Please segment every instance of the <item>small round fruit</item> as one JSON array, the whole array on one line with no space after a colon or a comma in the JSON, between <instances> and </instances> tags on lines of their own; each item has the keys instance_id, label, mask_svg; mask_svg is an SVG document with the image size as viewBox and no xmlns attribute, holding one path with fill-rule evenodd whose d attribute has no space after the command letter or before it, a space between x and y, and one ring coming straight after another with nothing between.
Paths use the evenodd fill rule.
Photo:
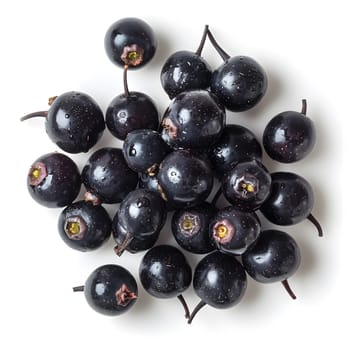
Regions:
<instances>
[{"instance_id":1,"label":"small round fruit","mask_svg":"<svg viewBox=\"0 0 350 350\"><path fill-rule=\"evenodd\" d=\"M87 191L104 203L119 203L125 198L127 194L136 188L138 181L138 174L130 169L127 165L123 156L122 150L117 148L101 148L92 154L83 169L82 174L82 181L85 186Z\"/></svg>"},{"instance_id":2,"label":"small round fruit","mask_svg":"<svg viewBox=\"0 0 350 350\"><path fill-rule=\"evenodd\" d=\"M205 145L207 147L219 140L221 134L225 126L226 120L225 110L218 102L214 95L207 91L203 90L196 90L181 93L173 100L165 112L161 122L163 139L172 147L176 149L181 148L201 148Z\"/></svg>"},{"instance_id":3,"label":"small round fruit","mask_svg":"<svg viewBox=\"0 0 350 350\"><path fill-rule=\"evenodd\" d=\"M244 295L247 285L247 280L245 271L242 266L233 256L216 251L204 257L196 266L193 279L193 285L195 292L201 300L192 312L188 322L190 324L198 311L207 304L215 308L222 309L229 308L239 303Z\"/></svg>"},{"instance_id":4,"label":"small round fruit","mask_svg":"<svg viewBox=\"0 0 350 350\"><path fill-rule=\"evenodd\" d=\"M209 203L205 202L195 207L184 209L180 209L175 212L172 218L171 226L174 237L178 244L184 249L192 253L199 254L204 254L212 251L216 248L210 237L209 229L209 225L216 212L216 207Z\"/></svg>"},{"instance_id":5,"label":"small round fruit","mask_svg":"<svg viewBox=\"0 0 350 350\"><path fill-rule=\"evenodd\" d=\"M159 183L158 187L163 199L169 203L171 207L181 208L195 206L205 201L212 189L213 185L213 175L209 164L203 159L197 156L189 150L179 150L171 153L164 159L160 166L159 171L157 176Z\"/></svg>"},{"instance_id":6,"label":"small round fruit","mask_svg":"<svg viewBox=\"0 0 350 350\"><path fill-rule=\"evenodd\" d=\"M145 94L138 92L130 91L127 96L126 93L119 95L112 100L106 111L106 124L108 129L112 134L112 135L121 140L124 140L129 132L139 129L150 129L157 130L159 126L159 116L157 108L151 98Z\"/></svg>"},{"instance_id":7,"label":"small round fruit","mask_svg":"<svg viewBox=\"0 0 350 350\"><path fill-rule=\"evenodd\" d=\"M229 206L218 211L210 223L210 235L212 240L220 251L237 255L241 255L255 242L259 235L261 230L260 222L257 216L254 212L236 210L233 206Z\"/></svg>"},{"instance_id":8,"label":"small round fruit","mask_svg":"<svg viewBox=\"0 0 350 350\"><path fill-rule=\"evenodd\" d=\"M140 280L145 290L154 297L161 298L170 298L175 297L182 293L190 286L192 278L192 273L191 268L182 252L178 249L172 246L166 245L160 245L152 248L146 253L142 259L139 270Z\"/></svg>"},{"instance_id":9,"label":"small round fruit","mask_svg":"<svg viewBox=\"0 0 350 350\"><path fill-rule=\"evenodd\" d=\"M61 237L68 246L74 249L85 252L99 248L103 243L107 241L111 234L111 220L107 212L103 207L98 205L96 206L90 202L82 201L78 201L66 207L60 214L58 222L58 230Z\"/></svg>"},{"instance_id":10,"label":"small round fruit","mask_svg":"<svg viewBox=\"0 0 350 350\"><path fill-rule=\"evenodd\" d=\"M35 161L30 168L27 178L27 187L30 194L35 201L42 205L50 208L63 207L73 202L80 192L81 184L81 179L78 167L68 156L57 152L55 153L49 153L42 156Z\"/></svg>"},{"instance_id":11,"label":"small round fruit","mask_svg":"<svg viewBox=\"0 0 350 350\"><path fill-rule=\"evenodd\" d=\"M153 130L145 129L139 129L141 130L136 130L129 133L126 138L123 145L123 155L129 167L136 172L145 172L151 175L155 175L157 172L160 164L165 157L170 151L170 149L164 141L159 133Z\"/></svg>"},{"instance_id":12,"label":"small round fruit","mask_svg":"<svg viewBox=\"0 0 350 350\"><path fill-rule=\"evenodd\" d=\"M225 127L220 138L209 150L209 157L214 169L216 176L221 179L224 173L228 172L230 170L240 162L249 161L254 159L260 161L262 158L262 147L254 134L248 129L240 125L232 124Z\"/></svg>"},{"instance_id":13,"label":"small round fruit","mask_svg":"<svg viewBox=\"0 0 350 350\"><path fill-rule=\"evenodd\" d=\"M282 112L270 120L264 131L263 138L263 145L268 155L275 160L284 163L290 163L298 161L306 157L312 150L314 146L316 138L316 133L313 121L306 116L306 100L303 100L303 107L301 112L291 111Z\"/></svg>"},{"instance_id":14,"label":"small round fruit","mask_svg":"<svg viewBox=\"0 0 350 350\"><path fill-rule=\"evenodd\" d=\"M242 263L247 272L252 278L261 283L269 283L281 281L293 299L295 299L295 295L291 291L289 286L286 281L290 277L296 272L300 264L301 257L299 248L296 242L291 236L284 232L276 230L267 230L262 232L256 242L242 257Z\"/></svg>"},{"instance_id":15,"label":"small round fruit","mask_svg":"<svg viewBox=\"0 0 350 350\"><path fill-rule=\"evenodd\" d=\"M101 266L92 272L86 281L85 286L77 287L73 288L74 291L84 291L85 297L89 305L96 311L104 315L113 316L121 315L130 309L136 302L138 295L138 290L136 280L128 270L121 266L109 264Z\"/></svg>"},{"instance_id":16,"label":"small round fruit","mask_svg":"<svg viewBox=\"0 0 350 350\"><path fill-rule=\"evenodd\" d=\"M222 185L222 190L225 197L234 207L240 210L249 210L253 211L258 209L268 197L270 193L271 181L271 176L265 167L254 159L253 161L239 163L231 170L223 176Z\"/></svg>"},{"instance_id":17,"label":"small round fruit","mask_svg":"<svg viewBox=\"0 0 350 350\"><path fill-rule=\"evenodd\" d=\"M112 24L106 33L104 42L107 55L112 62L118 66L123 67L126 65L131 69L139 68L147 64L153 57L155 53L157 45L155 35L152 28L143 20L136 18L123 18Z\"/></svg>"}]
</instances>

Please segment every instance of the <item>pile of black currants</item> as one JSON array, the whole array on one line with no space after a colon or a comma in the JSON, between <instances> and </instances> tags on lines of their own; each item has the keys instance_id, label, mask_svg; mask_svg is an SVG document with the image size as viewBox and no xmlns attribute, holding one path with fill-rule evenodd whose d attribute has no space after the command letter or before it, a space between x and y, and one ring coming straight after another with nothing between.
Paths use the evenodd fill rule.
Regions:
<instances>
[{"instance_id":1,"label":"pile of black currants","mask_svg":"<svg viewBox=\"0 0 350 350\"><path fill-rule=\"evenodd\" d=\"M177 51L168 58L161 69L161 83L171 102L161 118L153 100L144 93L128 90L127 71L141 68L149 62L155 54L157 43L153 29L141 19L125 18L114 23L108 30L105 37L105 48L110 61L123 68L124 92L113 99L104 114L96 102L88 94L72 91L50 98L48 110L25 115L22 120L38 117L45 118L46 132L55 144L65 152L72 153L88 152L100 139L106 126L113 136L123 141L122 149L107 147L99 149L92 153L81 172L72 159L65 154L56 152L43 155L31 165L27 178L27 187L34 200L48 208L65 207L58 218L58 231L62 239L69 247L84 252L97 249L113 235L115 242L114 252L120 257L126 250L130 253L145 252L139 266L139 279L144 289L155 298L178 298L184 308L187 321L191 323L198 311L206 304L216 308L228 308L238 303L244 295L247 285L247 274L260 283L281 282L291 297L296 298L288 283L288 278L296 272L300 263L300 253L297 243L288 233L274 229L263 229L256 210L272 223L283 226L296 224L307 218L312 222L322 237L322 228L311 212L314 204L313 190L306 179L292 172L269 172L262 162L262 146L254 134L245 127L233 124L226 126L226 111L239 112L254 108L264 96L267 89L267 75L256 61L246 56L231 57L220 46L206 25L197 51ZM315 144L315 129L312 120L306 116L306 100L302 100L301 112L291 111L283 112L271 119L264 130L262 144L267 154L274 160L284 163L296 162L309 154ZM138 288L136 280L128 270L120 265L111 264L98 267L87 279L85 285L74 287L73 291L83 291L90 306L98 312L108 315L118 315L128 310L138 300ZM224 61L214 72L201 54L207 38ZM179 247L157 243L164 224L170 214L172 233ZM200 301L191 312L182 294L192 284ZM181 249L194 254L205 254L192 273L192 269ZM120 203L112 220L102 204ZM222 195L230 205L220 209L216 203ZM84 199L76 200L83 183L86 189ZM206 201L212 193L213 200Z\"/></svg>"}]
</instances>

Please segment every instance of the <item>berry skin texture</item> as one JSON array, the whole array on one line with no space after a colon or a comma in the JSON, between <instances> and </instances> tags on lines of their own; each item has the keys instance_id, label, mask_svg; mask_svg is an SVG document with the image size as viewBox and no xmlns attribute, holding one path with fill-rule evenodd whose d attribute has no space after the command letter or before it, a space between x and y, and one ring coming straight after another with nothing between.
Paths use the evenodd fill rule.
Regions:
<instances>
[{"instance_id":1,"label":"berry skin texture","mask_svg":"<svg viewBox=\"0 0 350 350\"><path fill-rule=\"evenodd\" d=\"M105 50L110 60L118 66L123 67L127 65L130 69L134 69L142 67L148 63L153 57L156 51L157 43L153 29L143 20L136 18L123 18L112 24L105 35Z\"/></svg>"},{"instance_id":2,"label":"berry skin texture","mask_svg":"<svg viewBox=\"0 0 350 350\"><path fill-rule=\"evenodd\" d=\"M122 266L109 264L111 265L104 265L93 271L87 279L84 288L84 294L89 305L96 311L102 314L110 316L117 316L122 314L129 310L135 303L137 299L138 293L137 283L131 273Z\"/></svg>"},{"instance_id":3,"label":"berry skin texture","mask_svg":"<svg viewBox=\"0 0 350 350\"><path fill-rule=\"evenodd\" d=\"M107 241L111 234L111 220L106 210L101 206L94 206L91 202L79 201L66 207L60 214L58 222L58 230L61 237L68 246L74 249L84 252L94 250L98 248Z\"/></svg>"},{"instance_id":4,"label":"berry skin texture","mask_svg":"<svg viewBox=\"0 0 350 350\"><path fill-rule=\"evenodd\" d=\"M123 145L123 155L129 167L136 172L144 172L154 176L157 172L161 162L170 151L170 149L164 141L159 133L153 130L143 129L136 130L129 133L126 138Z\"/></svg>"},{"instance_id":5,"label":"berry skin texture","mask_svg":"<svg viewBox=\"0 0 350 350\"><path fill-rule=\"evenodd\" d=\"M294 225L306 219L310 214L314 204L314 199L312 187L304 178L296 174L288 172L277 172L271 174L272 181L271 188L271 192L269 197L263 204L260 209L263 215L271 222L278 225Z\"/></svg>"},{"instance_id":6,"label":"berry skin texture","mask_svg":"<svg viewBox=\"0 0 350 350\"><path fill-rule=\"evenodd\" d=\"M102 202L105 203L118 203L122 201L130 191L136 188L138 181L138 175L127 166L121 149L113 148L101 148L92 154L83 169L82 174L82 181L88 191Z\"/></svg>"},{"instance_id":7,"label":"berry skin texture","mask_svg":"<svg viewBox=\"0 0 350 350\"><path fill-rule=\"evenodd\" d=\"M235 112L239 112L247 110L255 106L262 98L264 96L267 89L267 77L263 69L256 61L249 57L245 56L236 56L228 59L217 69L213 71L211 85L211 90L218 98L221 103L229 110Z\"/></svg>"},{"instance_id":8,"label":"berry skin texture","mask_svg":"<svg viewBox=\"0 0 350 350\"><path fill-rule=\"evenodd\" d=\"M236 208L240 210L249 210L253 211L258 209L268 197L270 193L271 181L271 177L266 168L259 162L253 159L253 161L238 163L234 168L224 175L222 182L222 188L225 198Z\"/></svg>"},{"instance_id":9,"label":"berry skin texture","mask_svg":"<svg viewBox=\"0 0 350 350\"><path fill-rule=\"evenodd\" d=\"M108 129L112 134L112 135L121 140L124 140L129 132L139 129L150 129L157 130L159 126L159 116L157 108L150 97L140 92L129 92L129 94L121 94L114 98L108 107L106 113L106 124Z\"/></svg>"},{"instance_id":10,"label":"berry skin texture","mask_svg":"<svg viewBox=\"0 0 350 350\"><path fill-rule=\"evenodd\" d=\"M201 56L194 52L188 51L178 51L171 55L164 64L161 71L161 83L163 88L171 100L172 99L182 92L193 90L203 90L209 87L211 79L211 69L209 65Z\"/></svg>"},{"instance_id":11,"label":"berry skin texture","mask_svg":"<svg viewBox=\"0 0 350 350\"><path fill-rule=\"evenodd\" d=\"M213 185L213 175L209 164L201 158L196 156L189 150L180 150L170 153L161 163L157 177L159 182L158 188L164 200L168 202L171 207L180 208L195 206L205 201L212 189Z\"/></svg>"},{"instance_id":12,"label":"berry skin texture","mask_svg":"<svg viewBox=\"0 0 350 350\"><path fill-rule=\"evenodd\" d=\"M205 202L198 206L194 207L175 211L171 221L172 232L177 243L184 249L192 253L199 254L203 254L208 253L214 250L215 246L210 238L209 225L217 210L212 204Z\"/></svg>"},{"instance_id":13,"label":"berry skin texture","mask_svg":"<svg viewBox=\"0 0 350 350\"><path fill-rule=\"evenodd\" d=\"M120 256L131 244L131 252L133 252L150 248L155 242L166 220L166 213L165 204L158 193L143 189L136 189L128 194L121 204L112 222L112 230L114 239L117 243L116 252Z\"/></svg>"},{"instance_id":14,"label":"berry skin texture","mask_svg":"<svg viewBox=\"0 0 350 350\"><path fill-rule=\"evenodd\" d=\"M63 150L69 153L75 153L88 152L97 142L101 137L105 128L105 123L103 113L97 103L88 95L84 93L72 91L62 94L55 98L49 109L46 121L46 131L51 140L59 147Z\"/></svg>"},{"instance_id":15,"label":"berry skin texture","mask_svg":"<svg viewBox=\"0 0 350 350\"><path fill-rule=\"evenodd\" d=\"M160 245L152 248L146 253L142 259L139 270L140 280L144 288L148 293L157 298L169 298L176 297L186 290L190 286L192 279L192 273L191 268L182 252L178 249L172 246L166 245Z\"/></svg>"},{"instance_id":16,"label":"berry skin texture","mask_svg":"<svg viewBox=\"0 0 350 350\"><path fill-rule=\"evenodd\" d=\"M191 314L188 323L192 323L193 319L200 309L206 305L209 305L215 308L223 309L232 307L240 302L245 293L247 285L247 280L245 271L241 264L232 256L218 251L214 251L200 260L195 269L193 280L193 286L195 292L201 300L194 309Z\"/></svg>"},{"instance_id":17,"label":"berry skin texture","mask_svg":"<svg viewBox=\"0 0 350 350\"><path fill-rule=\"evenodd\" d=\"M282 112L270 120L264 131L263 138L263 145L268 155L275 160L284 163L290 163L298 161L306 157L312 150L314 146L316 138L316 133L313 121L305 115L306 111L306 100L303 100L303 110L301 113L293 111Z\"/></svg>"},{"instance_id":18,"label":"berry skin texture","mask_svg":"<svg viewBox=\"0 0 350 350\"><path fill-rule=\"evenodd\" d=\"M211 238L220 251L237 255L241 255L255 242L259 235L261 230L260 222L257 216L254 212L236 210L233 206L229 206L218 211L212 220L209 229Z\"/></svg>"},{"instance_id":19,"label":"berry skin texture","mask_svg":"<svg viewBox=\"0 0 350 350\"><path fill-rule=\"evenodd\" d=\"M262 147L254 134L248 129L242 126L234 124L232 124L225 127L220 138L209 151L209 157L216 175L220 180L223 175L239 163L245 161L256 160L261 161L262 157Z\"/></svg>"},{"instance_id":20,"label":"berry skin texture","mask_svg":"<svg viewBox=\"0 0 350 350\"><path fill-rule=\"evenodd\" d=\"M50 208L63 207L72 203L79 194L81 186L81 179L78 167L68 156L57 152L46 154L37 159L32 165L27 176L27 187L30 194L35 201L42 205Z\"/></svg>"},{"instance_id":21,"label":"berry skin texture","mask_svg":"<svg viewBox=\"0 0 350 350\"><path fill-rule=\"evenodd\" d=\"M270 283L284 280L292 276L298 268L300 264L300 252L297 244L291 236L284 232L276 230L266 230L261 233L257 241L242 257L243 265L250 276L257 281L263 283Z\"/></svg>"},{"instance_id":22,"label":"berry skin texture","mask_svg":"<svg viewBox=\"0 0 350 350\"><path fill-rule=\"evenodd\" d=\"M200 148L204 145L207 147L216 142L219 138L225 126L226 120L225 110L218 102L215 96L209 92L204 90L198 90L180 93L171 103L165 112L163 116L161 124L162 128L162 137L171 147L176 149L183 148Z\"/></svg>"}]
</instances>

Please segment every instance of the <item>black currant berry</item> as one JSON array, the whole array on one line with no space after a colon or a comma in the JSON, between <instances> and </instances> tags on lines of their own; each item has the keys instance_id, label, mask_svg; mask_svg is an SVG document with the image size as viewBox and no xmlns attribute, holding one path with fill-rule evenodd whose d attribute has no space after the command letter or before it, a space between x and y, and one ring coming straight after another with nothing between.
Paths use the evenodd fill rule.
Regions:
<instances>
[{"instance_id":1,"label":"black currant berry","mask_svg":"<svg viewBox=\"0 0 350 350\"><path fill-rule=\"evenodd\" d=\"M88 152L97 142L101 137L105 128L103 113L97 103L88 95L84 93L72 91L60 95L49 100L50 107L48 111L44 111L32 113L21 118L22 121L35 117L45 117L46 121L45 125L47 134L54 143L63 150L69 153L73 153Z\"/></svg>"},{"instance_id":2,"label":"black currant berry","mask_svg":"<svg viewBox=\"0 0 350 350\"><path fill-rule=\"evenodd\" d=\"M112 62L118 66L123 67L126 65L131 69L140 68L149 62L153 57L155 53L157 45L155 35L151 27L143 20L136 18L123 18L112 24L106 33L104 42L107 55Z\"/></svg>"},{"instance_id":3,"label":"black currant berry","mask_svg":"<svg viewBox=\"0 0 350 350\"><path fill-rule=\"evenodd\" d=\"M82 173L82 181L88 192L88 200L90 195L96 198L97 202L110 203L118 203L122 201L130 191L136 188L138 181L138 174L131 170L126 163L121 149L113 148L102 148L93 153L84 167Z\"/></svg>"},{"instance_id":4,"label":"black currant berry","mask_svg":"<svg viewBox=\"0 0 350 350\"><path fill-rule=\"evenodd\" d=\"M111 220L106 210L100 205L95 206L90 202L82 201L78 201L66 207L59 216L58 225L58 230L61 237L68 246L74 249L85 252L99 248L103 243L107 241L111 234Z\"/></svg>"},{"instance_id":5,"label":"black currant berry","mask_svg":"<svg viewBox=\"0 0 350 350\"><path fill-rule=\"evenodd\" d=\"M216 142L219 138L225 126L226 118L225 109L217 103L215 96L209 92L204 90L198 90L180 93L171 103L165 112L161 122L163 139L173 148L200 148L205 145L207 147Z\"/></svg>"},{"instance_id":6,"label":"black currant berry","mask_svg":"<svg viewBox=\"0 0 350 350\"><path fill-rule=\"evenodd\" d=\"M219 250L237 255L241 255L255 242L259 235L261 230L260 222L257 216L254 212L236 210L233 206L229 206L218 211L212 220L209 229L211 238Z\"/></svg>"},{"instance_id":7,"label":"black currant berry","mask_svg":"<svg viewBox=\"0 0 350 350\"><path fill-rule=\"evenodd\" d=\"M49 153L42 156L35 161L30 168L27 178L27 187L32 198L40 204L49 208L62 207L72 203L79 194L81 186L81 177L77 165L68 156L55 152L57 153Z\"/></svg>"},{"instance_id":8,"label":"black currant berry","mask_svg":"<svg viewBox=\"0 0 350 350\"><path fill-rule=\"evenodd\" d=\"M209 150L208 154L214 170L217 177L220 178L240 162L249 161L254 159L260 161L262 158L262 147L254 134L248 129L239 125L232 124L225 127L220 138Z\"/></svg>"},{"instance_id":9,"label":"black currant berry","mask_svg":"<svg viewBox=\"0 0 350 350\"><path fill-rule=\"evenodd\" d=\"M216 248L210 237L209 229L209 225L216 212L215 206L209 203L205 202L195 207L184 209L180 209L175 212L172 218L171 226L174 237L177 242L183 249L196 254L204 254L212 251Z\"/></svg>"},{"instance_id":10,"label":"black currant berry","mask_svg":"<svg viewBox=\"0 0 350 350\"><path fill-rule=\"evenodd\" d=\"M192 272L191 268L182 252L178 249L172 246L166 245L160 245L152 248L145 254L141 261L139 271L140 281L146 291L154 297L163 299L177 297L183 305L185 310L185 317L189 318L189 311L182 294L191 284L192 276Z\"/></svg>"},{"instance_id":11,"label":"black currant berry","mask_svg":"<svg viewBox=\"0 0 350 350\"><path fill-rule=\"evenodd\" d=\"M320 237L323 235L321 226L311 212L314 204L314 197L312 187L306 179L296 174L288 172L277 172L271 174L272 182L270 195L260 208L260 210L265 217L271 222L278 225L293 225L298 223L307 218L316 226Z\"/></svg>"},{"instance_id":12,"label":"black currant berry","mask_svg":"<svg viewBox=\"0 0 350 350\"><path fill-rule=\"evenodd\" d=\"M251 58L246 56L240 56L230 57L218 44L210 31L208 29L208 37L217 51L224 61L224 62L220 67L213 71L211 83L211 90L218 98L223 105L229 110L235 112L239 112L247 110L255 106L262 98L264 96L267 89L267 77L265 72L258 62Z\"/></svg>"},{"instance_id":13,"label":"black currant berry","mask_svg":"<svg viewBox=\"0 0 350 350\"><path fill-rule=\"evenodd\" d=\"M176 52L169 57L164 64L161 71L161 83L163 88L168 95L171 100L181 92L193 90L203 90L209 87L211 79L211 69L208 63L201 56L202 51L207 35L208 26L205 26L204 32L199 46L196 52L188 51L180 51Z\"/></svg>"},{"instance_id":14,"label":"black currant berry","mask_svg":"<svg viewBox=\"0 0 350 350\"><path fill-rule=\"evenodd\" d=\"M263 145L268 155L275 160L284 163L290 163L295 162L304 158L310 153L314 146L316 138L316 134L314 124L311 119L306 116L306 100L302 100L302 112L290 111L282 112L270 120L264 131L263 138Z\"/></svg>"},{"instance_id":15,"label":"black currant berry","mask_svg":"<svg viewBox=\"0 0 350 350\"><path fill-rule=\"evenodd\" d=\"M212 189L213 185L213 176L212 171L208 163L201 158L196 156L189 150L179 150L171 153L161 163L157 177L159 182L158 188L164 200L165 200L173 207L181 208L195 206L205 201Z\"/></svg>"},{"instance_id":16,"label":"black currant berry","mask_svg":"<svg viewBox=\"0 0 350 350\"><path fill-rule=\"evenodd\" d=\"M114 136L119 139L124 140L129 132L139 129L150 129L157 130L159 126L159 116L157 108L150 97L143 93L134 91L130 92L129 91L127 79L127 74L128 66L125 66L123 78L124 84L124 93L114 98L108 107L106 113L106 123L107 127L112 134Z\"/></svg>"},{"instance_id":17,"label":"black currant berry","mask_svg":"<svg viewBox=\"0 0 350 350\"><path fill-rule=\"evenodd\" d=\"M242 266L233 256L216 251L204 257L198 264L195 269L193 280L193 286L196 293L201 300L192 312L190 317L188 323L192 322L195 316L201 308L208 304L214 308L223 309L231 307L237 304L242 298L245 292L247 284L246 272Z\"/></svg>"},{"instance_id":18,"label":"black currant berry","mask_svg":"<svg viewBox=\"0 0 350 350\"><path fill-rule=\"evenodd\" d=\"M225 197L234 207L240 210L249 210L253 211L259 208L269 196L271 184L271 177L267 170L260 162L254 160L251 161L239 163L231 170L224 175L222 181L222 190Z\"/></svg>"},{"instance_id":19,"label":"black currant berry","mask_svg":"<svg viewBox=\"0 0 350 350\"><path fill-rule=\"evenodd\" d=\"M129 133L126 138L123 145L123 155L129 167L136 172L143 172L152 175L156 175L160 164L165 157L170 151L169 146L164 141L159 133L153 130L145 129L139 129L141 130L136 130Z\"/></svg>"},{"instance_id":20,"label":"black currant berry","mask_svg":"<svg viewBox=\"0 0 350 350\"><path fill-rule=\"evenodd\" d=\"M142 189L136 189L128 194L121 204L113 220L112 227L112 231L114 238L117 243L115 250L118 255L122 254L134 240L138 241L131 248L131 252L139 251L146 244L146 249L149 249L148 244L155 243L164 224L166 219L166 213L165 204L158 193Z\"/></svg>"},{"instance_id":21,"label":"black currant berry","mask_svg":"<svg viewBox=\"0 0 350 350\"><path fill-rule=\"evenodd\" d=\"M284 232L275 230L262 231L256 243L242 256L242 263L248 274L257 281L263 283L269 283L281 281L284 286L291 297L295 299L296 297L289 286L287 279L293 275L297 270L300 264L300 253L298 245L291 236Z\"/></svg>"},{"instance_id":22,"label":"black currant berry","mask_svg":"<svg viewBox=\"0 0 350 350\"><path fill-rule=\"evenodd\" d=\"M109 264L101 266L92 272L86 281L84 286L74 287L72 291L84 291L85 297L89 305L96 311L104 315L113 316L121 315L130 309L136 302L138 295L137 283L131 273L122 266Z\"/></svg>"}]
</instances>

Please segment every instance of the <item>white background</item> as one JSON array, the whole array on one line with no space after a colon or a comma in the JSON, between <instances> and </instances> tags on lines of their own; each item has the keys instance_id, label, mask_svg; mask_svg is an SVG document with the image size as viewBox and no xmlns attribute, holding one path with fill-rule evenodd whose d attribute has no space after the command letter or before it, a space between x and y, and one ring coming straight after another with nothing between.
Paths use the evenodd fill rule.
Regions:
<instances>
[{"instance_id":1,"label":"white background","mask_svg":"<svg viewBox=\"0 0 350 350\"><path fill-rule=\"evenodd\" d=\"M67 349L164 348L174 345L180 346L261 349L296 349L301 346L316 349L326 349L340 343L339 349L348 348L349 278L349 234L343 218L346 214L345 201L349 195L348 150L350 60L348 35L350 28L346 1L218 1L214 2L184 1L31 1L2 2L0 6L0 39L1 187L0 317L1 323L0 349ZM315 191L314 215L318 217L324 228L325 238L318 238L314 227L308 222L284 229L294 236L301 248L302 262L299 270L289 281L298 298L293 302L279 284L259 285L250 279L247 292L242 302L230 310L217 310L207 307L199 313L191 326L187 325L178 301L153 299L140 289L140 298L131 311L122 317L110 318L97 314L86 304L83 294L72 293L71 287L82 284L93 269L105 263L120 263L136 274L142 254L132 255L125 253L120 259L112 253L112 240L99 251L84 254L71 250L61 241L56 228L59 210L43 208L31 200L26 188L26 175L31 163L41 155L58 149L47 137L42 119L19 123L19 117L30 112L47 108L47 98L71 90L81 90L93 96L104 110L115 95L122 93L122 71L110 62L104 52L103 39L109 24L126 16L141 17L152 26L158 37L159 44L155 59L143 69L129 73L129 89L144 92L155 98L161 113L169 102L160 85L159 74L163 62L172 52L183 49L196 50L205 23L209 25L217 39L228 53L253 56L268 71L269 87L266 97L259 106L248 112L228 115L228 122L240 123L249 127L261 138L264 126L271 117L284 110L300 110L301 98L308 98L308 115L315 121L318 137L316 147L308 158L295 164L279 165L264 157L269 170L285 169L299 173L310 181ZM222 62L208 43L202 53L214 68ZM106 145L119 146L106 130L103 138L93 150ZM191 289L184 293L192 309L198 300ZM172 242L168 225L162 233L161 242ZM89 155L73 155L81 168ZM187 255L192 265L199 259ZM113 214L116 208L111 205L108 209ZM264 221L264 227L274 227Z\"/></svg>"}]
</instances>

